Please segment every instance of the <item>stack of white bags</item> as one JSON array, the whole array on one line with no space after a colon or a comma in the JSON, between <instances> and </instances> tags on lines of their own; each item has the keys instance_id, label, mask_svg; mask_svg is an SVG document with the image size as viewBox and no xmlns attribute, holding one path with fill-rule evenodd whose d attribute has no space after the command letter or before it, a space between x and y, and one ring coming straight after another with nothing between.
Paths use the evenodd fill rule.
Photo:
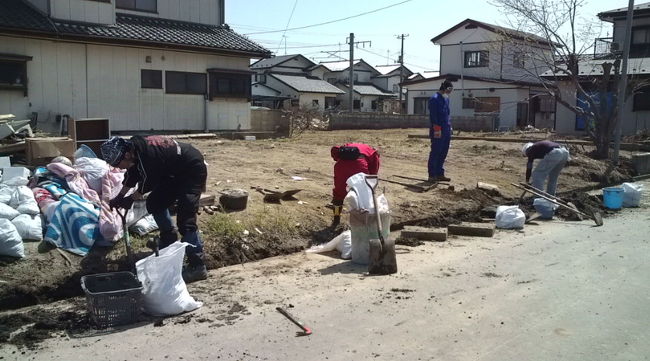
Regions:
<instances>
[{"instance_id":1,"label":"stack of white bags","mask_svg":"<svg viewBox=\"0 0 650 361\"><path fill-rule=\"evenodd\" d=\"M43 239L42 222L39 208L32 191L27 185L30 172L28 169L21 167L6 167L2 169L2 176L0 179L0 255L23 258L25 256L24 249L23 240L41 241Z\"/></svg>"}]
</instances>

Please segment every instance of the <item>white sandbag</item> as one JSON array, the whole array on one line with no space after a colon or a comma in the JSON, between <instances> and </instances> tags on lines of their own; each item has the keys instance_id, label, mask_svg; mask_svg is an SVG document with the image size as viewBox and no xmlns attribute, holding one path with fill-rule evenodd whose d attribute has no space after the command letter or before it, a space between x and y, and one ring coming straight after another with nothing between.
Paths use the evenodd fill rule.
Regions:
<instances>
[{"instance_id":1,"label":"white sandbag","mask_svg":"<svg viewBox=\"0 0 650 361\"><path fill-rule=\"evenodd\" d=\"M622 187L624 191L623 196L623 207L639 207L641 202L642 195L643 189L643 185L634 183L623 183Z\"/></svg>"},{"instance_id":2,"label":"white sandbag","mask_svg":"<svg viewBox=\"0 0 650 361\"><path fill-rule=\"evenodd\" d=\"M158 229L158 225L157 225L153 216L149 214L139 220L133 225L128 229L133 233L143 236Z\"/></svg>"},{"instance_id":3,"label":"white sandbag","mask_svg":"<svg viewBox=\"0 0 650 361\"><path fill-rule=\"evenodd\" d=\"M14 218L11 222L16 228L20 236L23 240L42 241L43 239L42 225L41 216L37 215L22 214Z\"/></svg>"},{"instance_id":4,"label":"white sandbag","mask_svg":"<svg viewBox=\"0 0 650 361\"><path fill-rule=\"evenodd\" d=\"M354 193L356 196L356 204L354 208L350 208L350 210L355 209L363 209L372 210L371 213L374 213L374 206L372 198L372 191L370 187L365 183L366 178L366 174L360 172L348 178L346 182L350 193Z\"/></svg>"},{"instance_id":5,"label":"white sandbag","mask_svg":"<svg viewBox=\"0 0 650 361\"><path fill-rule=\"evenodd\" d=\"M20 212L8 205L3 203L0 203L0 219L6 219L10 221L19 215L20 215Z\"/></svg>"},{"instance_id":6,"label":"white sandbag","mask_svg":"<svg viewBox=\"0 0 650 361\"><path fill-rule=\"evenodd\" d=\"M126 221L127 226L129 227L135 224L144 217L149 214L146 207L146 200L136 200L127 214Z\"/></svg>"},{"instance_id":7,"label":"white sandbag","mask_svg":"<svg viewBox=\"0 0 650 361\"><path fill-rule=\"evenodd\" d=\"M74 168L79 171L83 178L88 183L89 187L99 193L102 193L102 179L109 170L109 166L104 160L97 158L91 158L83 157L75 160Z\"/></svg>"},{"instance_id":8,"label":"white sandbag","mask_svg":"<svg viewBox=\"0 0 650 361\"><path fill-rule=\"evenodd\" d=\"M7 167L2 169L2 183L9 185L16 186L27 185L29 177L30 177L31 173L28 168L22 167Z\"/></svg>"},{"instance_id":9,"label":"white sandbag","mask_svg":"<svg viewBox=\"0 0 650 361\"><path fill-rule=\"evenodd\" d=\"M496 213L496 227L502 229L519 229L523 228L525 223L526 217L523 211L517 206L498 206Z\"/></svg>"},{"instance_id":10,"label":"white sandbag","mask_svg":"<svg viewBox=\"0 0 650 361\"><path fill-rule=\"evenodd\" d=\"M343 232L338 236L342 238L338 243L337 245L337 249L340 253L342 259L351 259L352 244L351 243L351 232L352 231L348 230Z\"/></svg>"},{"instance_id":11,"label":"white sandbag","mask_svg":"<svg viewBox=\"0 0 650 361\"><path fill-rule=\"evenodd\" d=\"M23 258L25 255L23 242L15 226L9 220L0 218L0 255L14 257Z\"/></svg>"},{"instance_id":12,"label":"white sandbag","mask_svg":"<svg viewBox=\"0 0 650 361\"><path fill-rule=\"evenodd\" d=\"M4 184L0 184L0 203L9 204L13 195L15 188Z\"/></svg>"},{"instance_id":13,"label":"white sandbag","mask_svg":"<svg viewBox=\"0 0 650 361\"><path fill-rule=\"evenodd\" d=\"M182 267L185 249L189 244L178 241L160 250L158 258L154 254L137 262L136 265L138 278L143 285L143 307L145 312L153 316L170 316L194 310L202 306L202 302L198 302L190 295L182 278Z\"/></svg>"},{"instance_id":14,"label":"white sandbag","mask_svg":"<svg viewBox=\"0 0 650 361\"><path fill-rule=\"evenodd\" d=\"M337 250L340 252L342 259L351 259L351 251L352 247L351 242L351 231L347 230L335 237L330 241L326 243L312 246L304 252L309 253L323 253L332 251Z\"/></svg>"},{"instance_id":15,"label":"white sandbag","mask_svg":"<svg viewBox=\"0 0 650 361\"><path fill-rule=\"evenodd\" d=\"M37 215L41 212L36 201L34 195L32 191L29 187L25 186L20 186L15 189L10 202L10 205L22 214Z\"/></svg>"}]
</instances>

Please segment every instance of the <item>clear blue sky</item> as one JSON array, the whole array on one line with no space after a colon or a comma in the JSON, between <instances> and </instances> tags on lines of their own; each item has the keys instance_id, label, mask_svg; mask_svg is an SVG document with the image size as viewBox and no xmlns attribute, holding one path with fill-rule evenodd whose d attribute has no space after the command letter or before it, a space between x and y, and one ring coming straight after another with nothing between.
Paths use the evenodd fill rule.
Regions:
<instances>
[{"instance_id":1,"label":"clear blue sky","mask_svg":"<svg viewBox=\"0 0 650 361\"><path fill-rule=\"evenodd\" d=\"M282 32L259 34L250 33L270 31L303 26L330 21L400 3L405 0L244 0L226 0L226 22L238 33L245 34L278 55L285 55L285 38L287 54L301 53L314 61L340 60L320 51L347 50L346 39L352 31L357 40L372 41L372 46L355 50L355 59L362 58L372 65L380 65L397 62L401 42L395 36L399 34L409 34L405 41L405 63L412 71L438 70L439 50L429 40L435 36L467 18L503 26L507 26L507 20L494 6L483 0L412 0L396 6L370 14L331 24L299 30L287 31L284 39ZM628 0L589 0L581 14L582 18L598 21L596 13L627 6ZM601 36L611 35L611 26L607 25ZM348 52L337 54L348 60ZM295 9L290 17L295 3Z\"/></svg>"}]
</instances>

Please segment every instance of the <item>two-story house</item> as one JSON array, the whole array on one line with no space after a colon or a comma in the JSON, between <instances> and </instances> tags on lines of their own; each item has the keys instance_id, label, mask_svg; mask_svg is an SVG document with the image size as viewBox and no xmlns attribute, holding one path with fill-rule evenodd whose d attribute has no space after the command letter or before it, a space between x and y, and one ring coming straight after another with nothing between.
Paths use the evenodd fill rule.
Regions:
<instances>
[{"instance_id":1,"label":"two-story house","mask_svg":"<svg viewBox=\"0 0 650 361\"><path fill-rule=\"evenodd\" d=\"M500 129L509 129L531 125L541 128L553 128L555 121L555 103L552 98L543 95L544 91L538 76L549 69L543 64L539 64L534 60L551 53L552 46L544 39L536 35L485 23L470 19L466 19L430 40L440 47L440 74L435 77L405 81L404 85L407 89L407 110L409 114L428 114L427 101L437 91L444 80L451 80L456 88L450 97L452 117L472 118L478 116L489 116L494 118L494 127Z\"/></svg>"},{"instance_id":2,"label":"two-story house","mask_svg":"<svg viewBox=\"0 0 650 361\"><path fill-rule=\"evenodd\" d=\"M395 95L378 87L372 83L374 79L382 74L379 71L362 59L355 59L353 62L353 109L358 111L369 112L383 111L383 100L395 98ZM349 109L350 61L332 61L330 62L321 62L309 69L310 73L323 79L341 89L344 93L337 96L337 103L345 109Z\"/></svg>"},{"instance_id":3,"label":"two-story house","mask_svg":"<svg viewBox=\"0 0 650 361\"><path fill-rule=\"evenodd\" d=\"M254 104L274 108L283 108L300 107L310 109L324 110L335 107L337 103L337 96L344 93L340 89L316 76L310 74L309 70L317 64L302 55L295 54L291 55L277 56L260 60L250 65L250 69L255 72L254 81L252 85L252 95Z\"/></svg>"},{"instance_id":4,"label":"two-story house","mask_svg":"<svg viewBox=\"0 0 650 361\"><path fill-rule=\"evenodd\" d=\"M412 71L405 66L398 64L394 64L392 65L378 65L374 67L381 74L372 78L372 83L387 93L393 93L397 98L399 96L400 83L414 75Z\"/></svg>"},{"instance_id":5,"label":"two-story house","mask_svg":"<svg viewBox=\"0 0 650 361\"><path fill-rule=\"evenodd\" d=\"M624 108L620 109L623 135L627 135L650 129L650 76L650 2L635 4L633 13L632 32L628 65L628 82L635 89L633 94L627 98ZM593 80L603 76L603 62L611 63L616 59L621 57L622 46L624 42L627 8L621 8L598 13L600 21L611 23L613 27L613 37L599 38L595 41L594 53L591 59L583 59L579 62L578 67L582 87L586 92L594 94L598 91L593 88ZM557 130L562 133L584 134L589 126L585 118L563 105L558 105L557 114ZM553 74L549 73L547 78L555 80L562 96L569 104L573 104L588 111L589 106L583 95L578 93L572 80L568 79L564 74ZM613 83L606 97L614 97L613 92L618 90Z\"/></svg>"},{"instance_id":6,"label":"two-story house","mask_svg":"<svg viewBox=\"0 0 650 361\"><path fill-rule=\"evenodd\" d=\"M249 66L251 59L271 56L268 50L231 30L224 22L224 0L1 0L0 5L0 113L12 113L22 117L38 113L38 127L50 131L59 129L61 116L66 114L74 118L105 117L110 119L111 131L154 131L250 129L250 97L251 73Z\"/></svg>"}]
</instances>

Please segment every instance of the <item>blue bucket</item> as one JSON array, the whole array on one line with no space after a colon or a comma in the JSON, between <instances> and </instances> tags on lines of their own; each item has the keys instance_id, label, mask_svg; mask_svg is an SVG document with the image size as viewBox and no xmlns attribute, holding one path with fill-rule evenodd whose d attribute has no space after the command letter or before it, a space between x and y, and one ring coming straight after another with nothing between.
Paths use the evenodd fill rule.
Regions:
<instances>
[{"instance_id":1,"label":"blue bucket","mask_svg":"<svg viewBox=\"0 0 650 361\"><path fill-rule=\"evenodd\" d=\"M611 209L617 210L622 208L623 200L624 189L621 187L609 187L603 189L603 203L606 208Z\"/></svg>"}]
</instances>

